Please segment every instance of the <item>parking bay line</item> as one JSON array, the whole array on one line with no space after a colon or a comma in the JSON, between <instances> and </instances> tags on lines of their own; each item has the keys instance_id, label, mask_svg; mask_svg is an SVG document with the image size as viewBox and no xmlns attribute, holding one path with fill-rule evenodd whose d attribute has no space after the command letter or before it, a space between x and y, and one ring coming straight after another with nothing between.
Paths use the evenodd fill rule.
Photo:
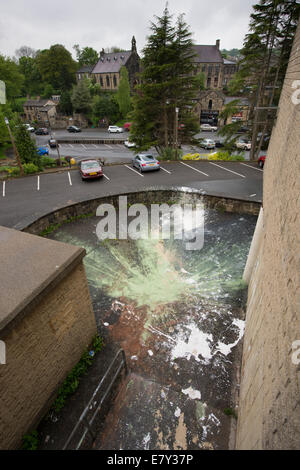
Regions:
<instances>
[{"instance_id":1,"label":"parking bay line","mask_svg":"<svg viewBox=\"0 0 300 470\"><path fill-rule=\"evenodd\" d=\"M108 177L103 173L103 175L109 182L110 180L110 178Z\"/></svg>"},{"instance_id":2,"label":"parking bay line","mask_svg":"<svg viewBox=\"0 0 300 470\"><path fill-rule=\"evenodd\" d=\"M239 176L243 178L246 178L246 176L233 171L234 170L230 170L220 165L216 164L212 162L209 162L209 163L218 167L226 171L230 172Z\"/></svg>"},{"instance_id":3,"label":"parking bay line","mask_svg":"<svg viewBox=\"0 0 300 470\"><path fill-rule=\"evenodd\" d=\"M262 169L251 166L244 163L240 163L240 164L250 168L254 170L260 171L263 172L263 170Z\"/></svg>"},{"instance_id":4,"label":"parking bay line","mask_svg":"<svg viewBox=\"0 0 300 470\"><path fill-rule=\"evenodd\" d=\"M37 179L37 191L41 190L40 189L40 177L38 174Z\"/></svg>"},{"instance_id":5,"label":"parking bay line","mask_svg":"<svg viewBox=\"0 0 300 470\"><path fill-rule=\"evenodd\" d=\"M208 177L209 177L209 175L189 165L185 163L181 162L179 163L184 164L182 165L186 166L197 172L198 172Z\"/></svg>"},{"instance_id":6,"label":"parking bay line","mask_svg":"<svg viewBox=\"0 0 300 470\"><path fill-rule=\"evenodd\" d=\"M68 170L68 174L69 182L70 186L72 186L72 182L70 173Z\"/></svg>"},{"instance_id":7,"label":"parking bay line","mask_svg":"<svg viewBox=\"0 0 300 470\"><path fill-rule=\"evenodd\" d=\"M127 165L124 165L124 166L133 172L142 177L144 177L144 175L143 175L135 170L135 169L132 168Z\"/></svg>"},{"instance_id":8,"label":"parking bay line","mask_svg":"<svg viewBox=\"0 0 300 470\"><path fill-rule=\"evenodd\" d=\"M161 169L166 172L170 174L171 174L171 172L160 166L160 170Z\"/></svg>"},{"instance_id":9,"label":"parking bay line","mask_svg":"<svg viewBox=\"0 0 300 470\"><path fill-rule=\"evenodd\" d=\"M3 185L2 196L5 197L5 191L6 187L5 189L6 183L4 180Z\"/></svg>"}]
</instances>

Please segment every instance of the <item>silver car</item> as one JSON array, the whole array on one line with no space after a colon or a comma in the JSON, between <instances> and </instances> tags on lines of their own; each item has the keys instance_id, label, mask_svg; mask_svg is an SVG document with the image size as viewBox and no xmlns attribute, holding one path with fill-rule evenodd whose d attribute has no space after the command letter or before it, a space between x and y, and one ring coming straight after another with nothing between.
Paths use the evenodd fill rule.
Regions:
<instances>
[{"instance_id":1,"label":"silver car","mask_svg":"<svg viewBox=\"0 0 300 470\"><path fill-rule=\"evenodd\" d=\"M141 173L146 171L159 170L160 170L160 164L158 160L150 154L137 154L133 159L132 163L133 167L138 168Z\"/></svg>"}]
</instances>

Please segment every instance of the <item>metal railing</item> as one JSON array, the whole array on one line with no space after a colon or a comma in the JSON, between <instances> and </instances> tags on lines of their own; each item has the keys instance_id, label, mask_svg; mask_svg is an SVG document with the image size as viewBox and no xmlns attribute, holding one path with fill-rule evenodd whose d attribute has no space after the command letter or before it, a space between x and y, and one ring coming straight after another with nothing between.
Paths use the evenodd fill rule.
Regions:
<instances>
[{"instance_id":1,"label":"metal railing","mask_svg":"<svg viewBox=\"0 0 300 470\"><path fill-rule=\"evenodd\" d=\"M96 434L93 432L92 427L94 421L101 408L104 401L108 395L117 378L123 367L127 376L128 370L126 360L126 356L124 350L120 349L116 354L109 367L104 375L98 384L92 396L68 438L63 448L63 451L67 449L75 435L78 429L83 427L80 438L74 450L78 450L82 444L87 434L89 433L93 441L96 439ZM103 384L111 371L117 360L121 355L121 361L109 384L101 398L97 400L96 397L100 390ZM92 413L91 417L87 416Z\"/></svg>"}]
</instances>

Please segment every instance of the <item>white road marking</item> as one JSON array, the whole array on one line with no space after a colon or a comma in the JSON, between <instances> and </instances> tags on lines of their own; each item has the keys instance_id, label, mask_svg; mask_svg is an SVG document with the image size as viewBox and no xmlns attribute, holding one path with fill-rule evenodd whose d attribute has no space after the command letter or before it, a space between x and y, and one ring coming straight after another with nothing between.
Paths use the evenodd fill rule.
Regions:
<instances>
[{"instance_id":1,"label":"white road marking","mask_svg":"<svg viewBox=\"0 0 300 470\"><path fill-rule=\"evenodd\" d=\"M255 197L256 195L257 194L253 194L248 197Z\"/></svg>"},{"instance_id":2,"label":"white road marking","mask_svg":"<svg viewBox=\"0 0 300 470\"><path fill-rule=\"evenodd\" d=\"M2 196L5 197L5 189L6 183L4 180L3 185L3 187Z\"/></svg>"},{"instance_id":3,"label":"white road marking","mask_svg":"<svg viewBox=\"0 0 300 470\"><path fill-rule=\"evenodd\" d=\"M263 170L262 169L251 166L244 163L241 163L241 165L243 165L255 170L263 172Z\"/></svg>"},{"instance_id":4,"label":"white road marking","mask_svg":"<svg viewBox=\"0 0 300 470\"><path fill-rule=\"evenodd\" d=\"M87 149L87 147L83 144L80 145L85 149Z\"/></svg>"},{"instance_id":5,"label":"white road marking","mask_svg":"<svg viewBox=\"0 0 300 470\"><path fill-rule=\"evenodd\" d=\"M208 177L209 177L209 175L197 169L196 169L193 167L185 163L181 162L180 163L190 168L195 171L200 173Z\"/></svg>"},{"instance_id":6,"label":"white road marking","mask_svg":"<svg viewBox=\"0 0 300 470\"><path fill-rule=\"evenodd\" d=\"M239 176L243 178L247 178L245 176L233 171L226 168L220 165L210 162L209 163L218 167L226 171L230 172Z\"/></svg>"},{"instance_id":7,"label":"white road marking","mask_svg":"<svg viewBox=\"0 0 300 470\"><path fill-rule=\"evenodd\" d=\"M40 177L38 174L37 179L37 189L39 192L40 188Z\"/></svg>"},{"instance_id":8,"label":"white road marking","mask_svg":"<svg viewBox=\"0 0 300 470\"><path fill-rule=\"evenodd\" d=\"M106 179L110 181L110 178L108 177L104 174L103 175Z\"/></svg>"},{"instance_id":9,"label":"white road marking","mask_svg":"<svg viewBox=\"0 0 300 470\"><path fill-rule=\"evenodd\" d=\"M107 144L103 144L110 149L111 149L113 148L109 145Z\"/></svg>"},{"instance_id":10,"label":"white road marking","mask_svg":"<svg viewBox=\"0 0 300 470\"><path fill-rule=\"evenodd\" d=\"M144 177L144 175L143 175L134 169L126 165L124 165L124 166L138 175L142 177Z\"/></svg>"},{"instance_id":11,"label":"white road marking","mask_svg":"<svg viewBox=\"0 0 300 470\"><path fill-rule=\"evenodd\" d=\"M160 166L160 169L170 174L171 174L171 172Z\"/></svg>"},{"instance_id":12,"label":"white road marking","mask_svg":"<svg viewBox=\"0 0 300 470\"><path fill-rule=\"evenodd\" d=\"M70 173L68 170L68 174L69 182L70 186L72 186L72 182Z\"/></svg>"},{"instance_id":13,"label":"white road marking","mask_svg":"<svg viewBox=\"0 0 300 470\"><path fill-rule=\"evenodd\" d=\"M72 148L73 148L73 145L71 144L68 145Z\"/></svg>"},{"instance_id":14,"label":"white road marking","mask_svg":"<svg viewBox=\"0 0 300 470\"><path fill-rule=\"evenodd\" d=\"M94 144L91 144L93 145L93 147L98 148L100 147Z\"/></svg>"}]
</instances>

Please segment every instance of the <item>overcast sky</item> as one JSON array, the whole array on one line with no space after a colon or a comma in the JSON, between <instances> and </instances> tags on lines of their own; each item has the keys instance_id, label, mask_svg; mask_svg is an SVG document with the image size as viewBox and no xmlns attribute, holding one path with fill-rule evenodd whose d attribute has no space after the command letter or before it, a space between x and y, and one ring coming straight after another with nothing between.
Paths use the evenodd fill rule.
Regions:
<instances>
[{"instance_id":1,"label":"overcast sky","mask_svg":"<svg viewBox=\"0 0 300 470\"><path fill-rule=\"evenodd\" d=\"M6 55L13 56L16 50L24 44L38 50L48 48L53 44L62 44L75 55L72 46L77 43L82 47L90 46L99 51L103 48L115 46L131 49L131 36L135 35L139 53L145 44L146 38L149 33L149 26L155 15L162 15L166 0L51 0L1 0L0 17L0 53ZM185 13L185 18L191 29L195 43L200 44L214 44L217 38L221 39L221 48L229 49L242 46L243 39L248 30L249 16L255 0L169 0L169 9L175 18L181 13Z\"/></svg>"}]
</instances>

